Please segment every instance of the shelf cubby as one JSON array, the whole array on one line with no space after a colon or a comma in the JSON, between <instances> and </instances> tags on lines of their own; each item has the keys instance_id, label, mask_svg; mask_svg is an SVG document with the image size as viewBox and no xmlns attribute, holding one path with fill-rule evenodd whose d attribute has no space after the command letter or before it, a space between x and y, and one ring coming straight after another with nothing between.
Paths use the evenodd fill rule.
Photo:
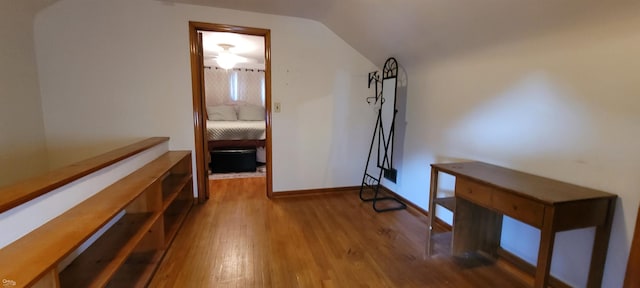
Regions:
<instances>
[{"instance_id":1,"label":"shelf cubby","mask_svg":"<svg viewBox=\"0 0 640 288\"><path fill-rule=\"evenodd\" d=\"M0 265L13 278L28 287L146 287L194 202L191 166L191 153L187 151L170 151L104 189L13 243L0 250ZM70 254L79 253L66 267L58 267ZM4 259L12 259L12 266ZM94 238L98 238L92 242L86 242ZM104 231L100 236L97 231Z\"/></svg>"},{"instance_id":2,"label":"shelf cubby","mask_svg":"<svg viewBox=\"0 0 640 288\"><path fill-rule=\"evenodd\" d=\"M127 256L133 251L138 241L144 237L148 230L159 216L157 213L154 218L153 213L133 213L131 214L126 214L120 219L97 240L68 266L60 273L60 281L61 287L89 287L104 286L122 263L126 260Z\"/></svg>"}]
</instances>

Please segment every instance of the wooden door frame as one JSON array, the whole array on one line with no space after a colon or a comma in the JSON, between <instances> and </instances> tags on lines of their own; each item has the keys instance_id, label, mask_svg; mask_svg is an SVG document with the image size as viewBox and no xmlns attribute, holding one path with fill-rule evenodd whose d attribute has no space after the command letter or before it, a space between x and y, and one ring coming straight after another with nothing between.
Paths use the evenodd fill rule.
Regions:
<instances>
[{"instance_id":1,"label":"wooden door frame","mask_svg":"<svg viewBox=\"0 0 640 288\"><path fill-rule=\"evenodd\" d=\"M202 93L201 88L200 69L204 69L198 62L198 31L227 32L264 37L265 45L265 89L266 151L266 196L272 198L272 144L271 121L272 117L271 112L271 82L270 33L270 29L255 28L231 25L189 21L189 25L192 86L194 126L196 167L198 194L198 202L203 203L208 197L208 173L204 166L205 162L205 152L208 152L207 146L205 112L204 101L201 97Z\"/></svg>"}]
</instances>

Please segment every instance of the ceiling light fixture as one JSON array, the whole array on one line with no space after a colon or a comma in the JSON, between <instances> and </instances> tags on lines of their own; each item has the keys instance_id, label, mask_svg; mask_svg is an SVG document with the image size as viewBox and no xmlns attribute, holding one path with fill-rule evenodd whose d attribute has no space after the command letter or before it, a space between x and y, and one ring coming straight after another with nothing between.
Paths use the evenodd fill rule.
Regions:
<instances>
[{"instance_id":1,"label":"ceiling light fixture","mask_svg":"<svg viewBox=\"0 0 640 288\"><path fill-rule=\"evenodd\" d=\"M217 45L224 49L218 55L216 59L216 61L221 68L226 69L230 69L234 67L238 61L238 56L235 55L231 53L229 49L234 47L233 45L227 44L219 44Z\"/></svg>"}]
</instances>

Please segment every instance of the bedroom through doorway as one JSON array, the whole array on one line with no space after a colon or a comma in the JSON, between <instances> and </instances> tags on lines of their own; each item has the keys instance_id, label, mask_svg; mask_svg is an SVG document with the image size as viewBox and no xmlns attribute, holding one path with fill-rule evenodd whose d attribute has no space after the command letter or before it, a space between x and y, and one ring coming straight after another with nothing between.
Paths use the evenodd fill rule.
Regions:
<instances>
[{"instance_id":1,"label":"bedroom through doorway","mask_svg":"<svg viewBox=\"0 0 640 288\"><path fill-rule=\"evenodd\" d=\"M266 196L271 197L271 151L270 106L271 100L270 85L269 30L263 29L194 22L190 22L192 51L192 71L194 94L194 128L196 136L196 157L198 180L198 196L200 203L209 198L209 194L228 186L251 186L251 191L265 191ZM194 37L197 43L194 49Z\"/></svg>"}]
</instances>

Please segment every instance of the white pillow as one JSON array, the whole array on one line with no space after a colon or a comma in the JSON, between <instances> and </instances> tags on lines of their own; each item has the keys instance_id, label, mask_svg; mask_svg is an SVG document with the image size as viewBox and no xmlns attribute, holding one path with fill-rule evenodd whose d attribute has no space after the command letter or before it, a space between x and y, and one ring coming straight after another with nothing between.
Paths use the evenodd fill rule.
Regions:
<instances>
[{"instance_id":1,"label":"white pillow","mask_svg":"<svg viewBox=\"0 0 640 288\"><path fill-rule=\"evenodd\" d=\"M255 105L244 105L238 107L238 120L251 121L256 121L265 120L265 111L264 107Z\"/></svg>"},{"instance_id":2,"label":"white pillow","mask_svg":"<svg viewBox=\"0 0 640 288\"><path fill-rule=\"evenodd\" d=\"M209 120L222 121L234 121L238 120L238 118L234 106L221 105L219 106L208 106L206 107Z\"/></svg>"}]
</instances>

